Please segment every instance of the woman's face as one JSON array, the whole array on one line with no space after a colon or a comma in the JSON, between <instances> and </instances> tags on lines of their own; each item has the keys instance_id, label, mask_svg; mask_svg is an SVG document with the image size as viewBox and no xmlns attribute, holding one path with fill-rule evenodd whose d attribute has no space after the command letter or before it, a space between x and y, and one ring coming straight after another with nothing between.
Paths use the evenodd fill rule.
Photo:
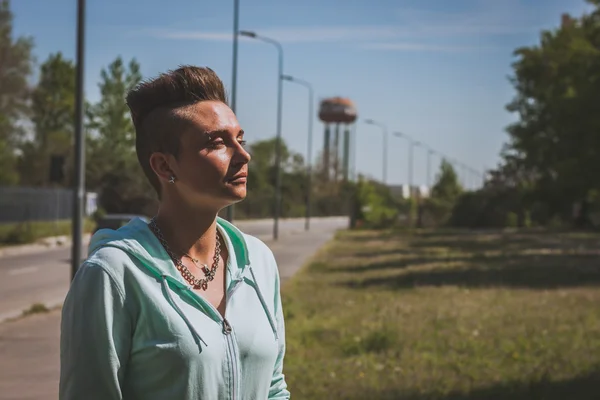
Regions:
<instances>
[{"instance_id":1,"label":"woman's face","mask_svg":"<svg viewBox=\"0 0 600 400\"><path fill-rule=\"evenodd\" d=\"M179 153L177 158L172 157L169 163L176 178L176 183L167 185L169 190L175 190L186 203L202 205L219 210L241 200L246 197L246 184L250 155L244 148L244 133L240 126L234 113L226 104L216 101L204 101L191 106L188 110L191 128L182 133Z\"/></svg>"}]
</instances>

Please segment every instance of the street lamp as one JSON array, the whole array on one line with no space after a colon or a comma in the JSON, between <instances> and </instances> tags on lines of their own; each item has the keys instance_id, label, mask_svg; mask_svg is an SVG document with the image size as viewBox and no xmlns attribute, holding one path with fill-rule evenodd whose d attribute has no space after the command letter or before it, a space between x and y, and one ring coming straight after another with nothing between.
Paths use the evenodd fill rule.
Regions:
<instances>
[{"instance_id":1,"label":"street lamp","mask_svg":"<svg viewBox=\"0 0 600 400\"><path fill-rule=\"evenodd\" d=\"M470 167L469 168L469 169L472 175L471 175L473 179L473 189L475 189L479 186L477 182L478 182L478 179L482 179L483 175L477 169Z\"/></svg>"},{"instance_id":2,"label":"street lamp","mask_svg":"<svg viewBox=\"0 0 600 400\"><path fill-rule=\"evenodd\" d=\"M478 172L473 168L469 166L467 166L467 170L469 174L470 185L472 190L476 190L475 189L477 185L476 180Z\"/></svg>"},{"instance_id":3,"label":"street lamp","mask_svg":"<svg viewBox=\"0 0 600 400\"><path fill-rule=\"evenodd\" d=\"M233 44L232 67L231 99L230 104L231 109L235 115L236 112L237 83L237 71L238 49L238 41L239 19L239 0L234 0L233 25ZM229 222L233 222L234 214L234 205L230 205L226 211L226 218Z\"/></svg>"},{"instance_id":4,"label":"street lamp","mask_svg":"<svg viewBox=\"0 0 600 400\"><path fill-rule=\"evenodd\" d=\"M408 143L408 175L409 197L413 198L412 197L413 175L413 146L414 142L412 138L408 135L401 132L394 132L394 136L407 139Z\"/></svg>"},{"instance_id":5,"label":"street lamp","mask_svg":"<svg viewBox=\"0 0 600 400\"><path fill-rule=\"evenodd\" d=\"M382 171L382 175L383 183L387 185L387 156L388 148L387 144L388 138L388 131L386 125L383 124L372 119L367 119L364 121L366 124L378 126L382 129L383 139L383 148Z\"/></svg>"},{"instance_id":6,"label":"street lamp","mask_svg":"<svg viewBox=\"0 0 600 400\"><path fill-rule=\"evenodd\" d=\"M85 42L85 0L78 0L77 28L76 69L75 112L75 175L73 193L72 238L71 261L71 278L73 279L76 273L82 258L83 215L84 211L85 189L85 138L83 126L84 122L84 76Z\"/></svg>"},{"instance_id":7,"label":"street lamp","mask_svg":"<svg viewBox=\"0 0 600 400\"><path fill-rule=\"evenodd\" d=\"M307 182L306 205L305 230L309 230L310 225L311 207L312 181L312 152L313 130L313 120L314 94L312 85L307 81L288 75L283 75L281 78L287 81L296 83L307 88L309 93L308 116L308 128L307 151Z\"/></svg>"},{"instance_id":8,"label":"street lamp","mask_svg":"<svg viewBox=\"0 0 600 400\"><path fill-rule=\"evenodd\" d=\"M420 148L427 149L427 146L421 142L419 141L414 141L412 142L413 148L413 153L414 151L414 147L418 147ZM412 159L413 169L414 167L414 153Z\"/></svg>"},{"instance_id":9,"label":"street lamp","mask_svg":"<svg viewBox=\"0 0 600 400\"><path fill-rule=\"evenodd\" d=\"M464 188L467 190L469 190L470 183L469 180L468 170L468 166L463 163L459 162L459 164L462 169L463 180L464 184Z\"/></svg>"},{"instance_id":10,"label":"street lamp","mask_svg":"<svg viewBox=\"0 0 600 400\"><path fill-rule=\"evenodd\" d=\"M484 166L484 168L481 174L481 179L482 189L485 188L489 174L489 170L488 168Z\"/></svg>"},{"instance_id":11,"label":"street lamp","mask_svg":"<svg viewBox=\"0 0 600 400\"><path fill-rule=\"evenodd\" d=\"M276 180L275 194L274 217L273 236L274 240L278 240L278 228L281 205L281 149L282 122L283 78L283 49L280 43L272 39L258 35L254 32L248 31L240 31L239 34L246 37L262 41L274 45L278 51L278 89L277 112L277 128L276 137L275 158Z\"/></svg>"},{"instance_id":12,"label":"street lamp","mask_svg":"<svg viewBox=\"0 0 600 400\"><path fill-rule=\"evenodd\" d=\"M433 149L429 148L427 148L428 153L427 154L427 185L429 191L431 188L431 156L436 153L435 152Z\"/></svg>"},{"instance_id":13,"label":"street lamp","mask_svg":"<svg viewBox=\"0 0 600 400\"><path fill-rule=\"evenodd\" d=\"M463 189L467 189L467 183L466 178L464 173L465 169L464 170L465 167L461 162L456 159L450 159L450 161L453 165L455 167L455 171L458 178L459 182L463 181L462 182Z\"/></svg>"}]
</instances>

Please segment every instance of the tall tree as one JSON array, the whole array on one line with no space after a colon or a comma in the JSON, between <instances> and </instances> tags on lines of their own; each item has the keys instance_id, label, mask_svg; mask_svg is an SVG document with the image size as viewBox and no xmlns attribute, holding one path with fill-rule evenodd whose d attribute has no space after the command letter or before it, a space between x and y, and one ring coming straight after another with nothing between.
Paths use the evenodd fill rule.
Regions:
<instances>
[{"instance_id":1,"label":"tall tree","mask_svg":"<svg viewBox=\"0 0 600 400\"><path fill-rule=\"evenodd\" d=\"M135 140L134 129L125 100L127 92L141 82L142 78L138 62L133 58L126 66L121 57L117 57L106 69L102 69L99 86L101 95L100 101L89 108L88 117L89 121L88 128L92 132L91 144L95 152L92 156L100 156L106 161L114 161L118 162L131 157L134 150Z\"/></svg>"},{"instance_id":2,"label":"tall tree","mask_svg":"<svg viewBox=\"0 0 600 400\"><path fill-rule=\"evenodd\" d=\"M154 210L156 201L152 188L144 176L135 156L135 132L125 100L127 92L142 80L140 66L134 58L126 65L119 56L107 68L102 70L99 86L101 95L99 102L90 106L88 113L88 126L89 134L88 159L86 171L88 188L100 191L100 205L108 212L130 212L151 214Z\"/></svg>"},{"instance_id":3,"label":"tall tree","mask_svg":"<svg viewBox=\"0 0 600 400\"><path fill-rule=\"evenodd\" d=\"M519 57L513 66L515 75L511 79L516 91L515 98L506 108L518 115L519 120L507 128L510 138L504 153L505 163L513 167L518 164L518 170L534 180L535 192L540 200L553 203L554 212L564 213L569 211L573 202L585 198L592 190L600 188L595 172L600 165L600 3L595 0L589 2L596 6L592 12L578 19L563 14L561 27L550 31L542 31L540 43L534 46L517 49L515 54Z\"/></svg>"},{"instance_id":4,"label":"tall tree","mask_svg":"<svg viewBox=\"0 0 600 400\"><path fill-rule=\"evenodd\" d=\"M464 191L461 186L456 172L451 163L444 159L440 165L440 169L433 186L432 185L430 196L419 206L418 222L420 226L425 219L436 225L445 225L451 216L452 210Z\"/></svg>"},{"instance_id":5,"label":"tall tree","mask_svg":"<svg viewBox=\"0 0 600 400\"><path fill-rule=\"evenodd\" d=\"M248 199L238 207L243 215L258 217L267 217L272 215L275 185L275 139L269 139L253 143L248 150L252 156L249 168ZM302 156L289 150L286 144L282 143L281 149L282 153L281 159L282 171L282 213L283 217L292 215L297 216L303 215L304 205L306 178L304 163Z\"/></svg>"},{"instance_id":6,"label":"tall tree","mask_svg":"<svg viewBox=\"0 0 600 400\"><path fill-rule=\"evenodd\" d=\"M454 203L463 191L463 189L459 182L457 174L451 163L446 160L443 160L440 166L440 170L438 174L435 182L431 190L431 197L440 200L451 203Z\"/></svg>"},{"instance_id":7,"label":"tall tree","mask_svg":"<svg viewBox=\"0 0 600 400\"><path fill-rule=\"evenodd\" d=\"M60 52L55 54L51 54L41 67L39 82L32 92L31 101L31 118L34 125L34 138L22 147L22 155L20 164L21 182L33 185L47 185L50 179L51 159L58 160L54 168L63 168L61 172L66 178L67 174L66 166L71 147L74 129L75 64L70 60L65 60ZM65 178L61 184L69 184Z\"/></svg>"},{"instance_id":8,"label":"tall tree","mask_svg":"<svg viewBox=\"0 0 600 400\"><path fill-rule=\"evenodd\" d=\"M22 37L14 38L13 33L13 15L10 9L8 0L1 0L0 5L0 184L15 184L18 180L18 175L16 171L16 153L17 147L24 134L19 124L26 114L29 90L27 79L31 74L33 66L33 60L31 52L33 47L33 40L28 37Z\"/></svg>"}]
</instances>

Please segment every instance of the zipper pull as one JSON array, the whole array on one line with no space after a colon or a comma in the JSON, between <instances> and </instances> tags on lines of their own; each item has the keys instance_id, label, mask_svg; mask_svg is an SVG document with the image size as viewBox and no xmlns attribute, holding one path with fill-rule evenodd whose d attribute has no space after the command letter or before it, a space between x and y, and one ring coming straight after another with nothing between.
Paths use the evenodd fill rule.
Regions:
<instances>
[{"instance_id":1,"label":"zipper pull","mask_svg":"<svg viewBox=\"0 0 600 400\"><path fill-rule=\"evenodd\" d=\"M224 317L223 322L223 332L225 335L229 335L232 331L232 328L229 322Z\"/></svg>"}]
</instances>

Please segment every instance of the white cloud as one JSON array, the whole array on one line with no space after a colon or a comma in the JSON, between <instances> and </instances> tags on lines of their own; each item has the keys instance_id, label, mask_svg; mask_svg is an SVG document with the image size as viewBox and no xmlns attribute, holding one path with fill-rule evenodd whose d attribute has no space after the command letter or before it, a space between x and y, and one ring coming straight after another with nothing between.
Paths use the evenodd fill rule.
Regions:
<instances>
[{"instance_id":1,"label":"white cloud","mask_svg":"<svg viewBox=\"0 0 600 400\"><path fill-rule=\"evenodd\" d=\"M256 33L288 43L349 42L364 47L386 50L463 51L474 50L476 46L422 44L421 42L444 41L453 38L457 40L473 39L479 42L489 37L531 33L538 33L540 29L550 27L547 22L555 20L554 26L559 23L560 15L554 7L533 6L522 0L470 0L470 8L459 10L440 10L433 3L423 0L423 8L405 8L389 11L396 13L397 25L316 26L274 27L256 29ZM229 31L206 31L159 29L146 29L136 33L162 39L208 41L231 41L233 34Z\"/></svg>"},{"instance_id":2,"label":"white cloud","mask_svg":"<svg viewBox=\"0 0 600 400\"><path fill-rule=\"evenodd\" d=\"M276 38L278 41L290 43L313 42L335 42L365 39L377 39L392 38L398 35L395 27L389 26L353 26L321 27L315 26L313 27L271 28L255 30L256 32L266 37ZM185 40L218 41L229 41L233 38L231 32L182 31L160 29L149 29L138 33L158 38Z\"/></svg>"},{"instance_id":3,"label":"white cloud","mask_svg":"<svg viewBox=\"0 0 600 400\"><path fill-rule=\"evenodd\" d=\"M232 38L232 33L218 32L187 31L182 31L162 29L150 29L139 32L141 34L151 36L157 38L169 39L184 40L215 41L230 41Z\"/></svg>"},{"instance_id":4,"label":"white cloud","mask_svg":"<svg viewBox=\"0 0 600 400\"><path fill-rule=\"evenodd\" d=\"M392 26L339 26L335 27L307 27L287 28L269 29L261 30L265 36L273 37L285 42L332 42L379 38L391 38L396 36L396 29Z\"/></svg>"},{"instance_id":5,"label":"white cloud","mask_svg":"<svg viewBox=\"0 0 600 400\"><path fill-rule=\"evenodd\" d=\"M420 43L402 42L394 42L390 43L369 43L362 46L362 48L370 50L398 51L411 52L437 52L454 53L469 52L493 50L493 47L479 46L462 46Z\"/></svg>"},{"instance_id":6,"label":"white cloud","mask_svg":"<svg viewBox=\"0 0 600 400\"><path fill-rule=\"evenodd\" d=\"M488 36L499 35L511 35L535 31L539 29L532 18L519 6L514 5L515 1L502 0L494 2L487 1L485 7L476 7L467 11L439 11L427 9L405 9L397 11L398 19L406 36L425 37L469 36L484 35Z\"/></svg>"},{"instance_id":7,"label":"white cloud","mask_svg":"<svg viewBox=\"0 0 600 400\"><path fill-rule=\"evenodd\" d=\"M559 26L561 13L566 11L566 0L542 0L536 4L525 0L467 0L469 8L456 10L451 9L441 10L429 1L423 0L421 4L429 2L428 7L416 8L399 8L395 12L404 33L408 36L422 37L475 36L502 36L519 34L536 33L543 29ZM580 7L571 7L571 11L577 15L584 10Z\"/></svg>"}]
</instances>

